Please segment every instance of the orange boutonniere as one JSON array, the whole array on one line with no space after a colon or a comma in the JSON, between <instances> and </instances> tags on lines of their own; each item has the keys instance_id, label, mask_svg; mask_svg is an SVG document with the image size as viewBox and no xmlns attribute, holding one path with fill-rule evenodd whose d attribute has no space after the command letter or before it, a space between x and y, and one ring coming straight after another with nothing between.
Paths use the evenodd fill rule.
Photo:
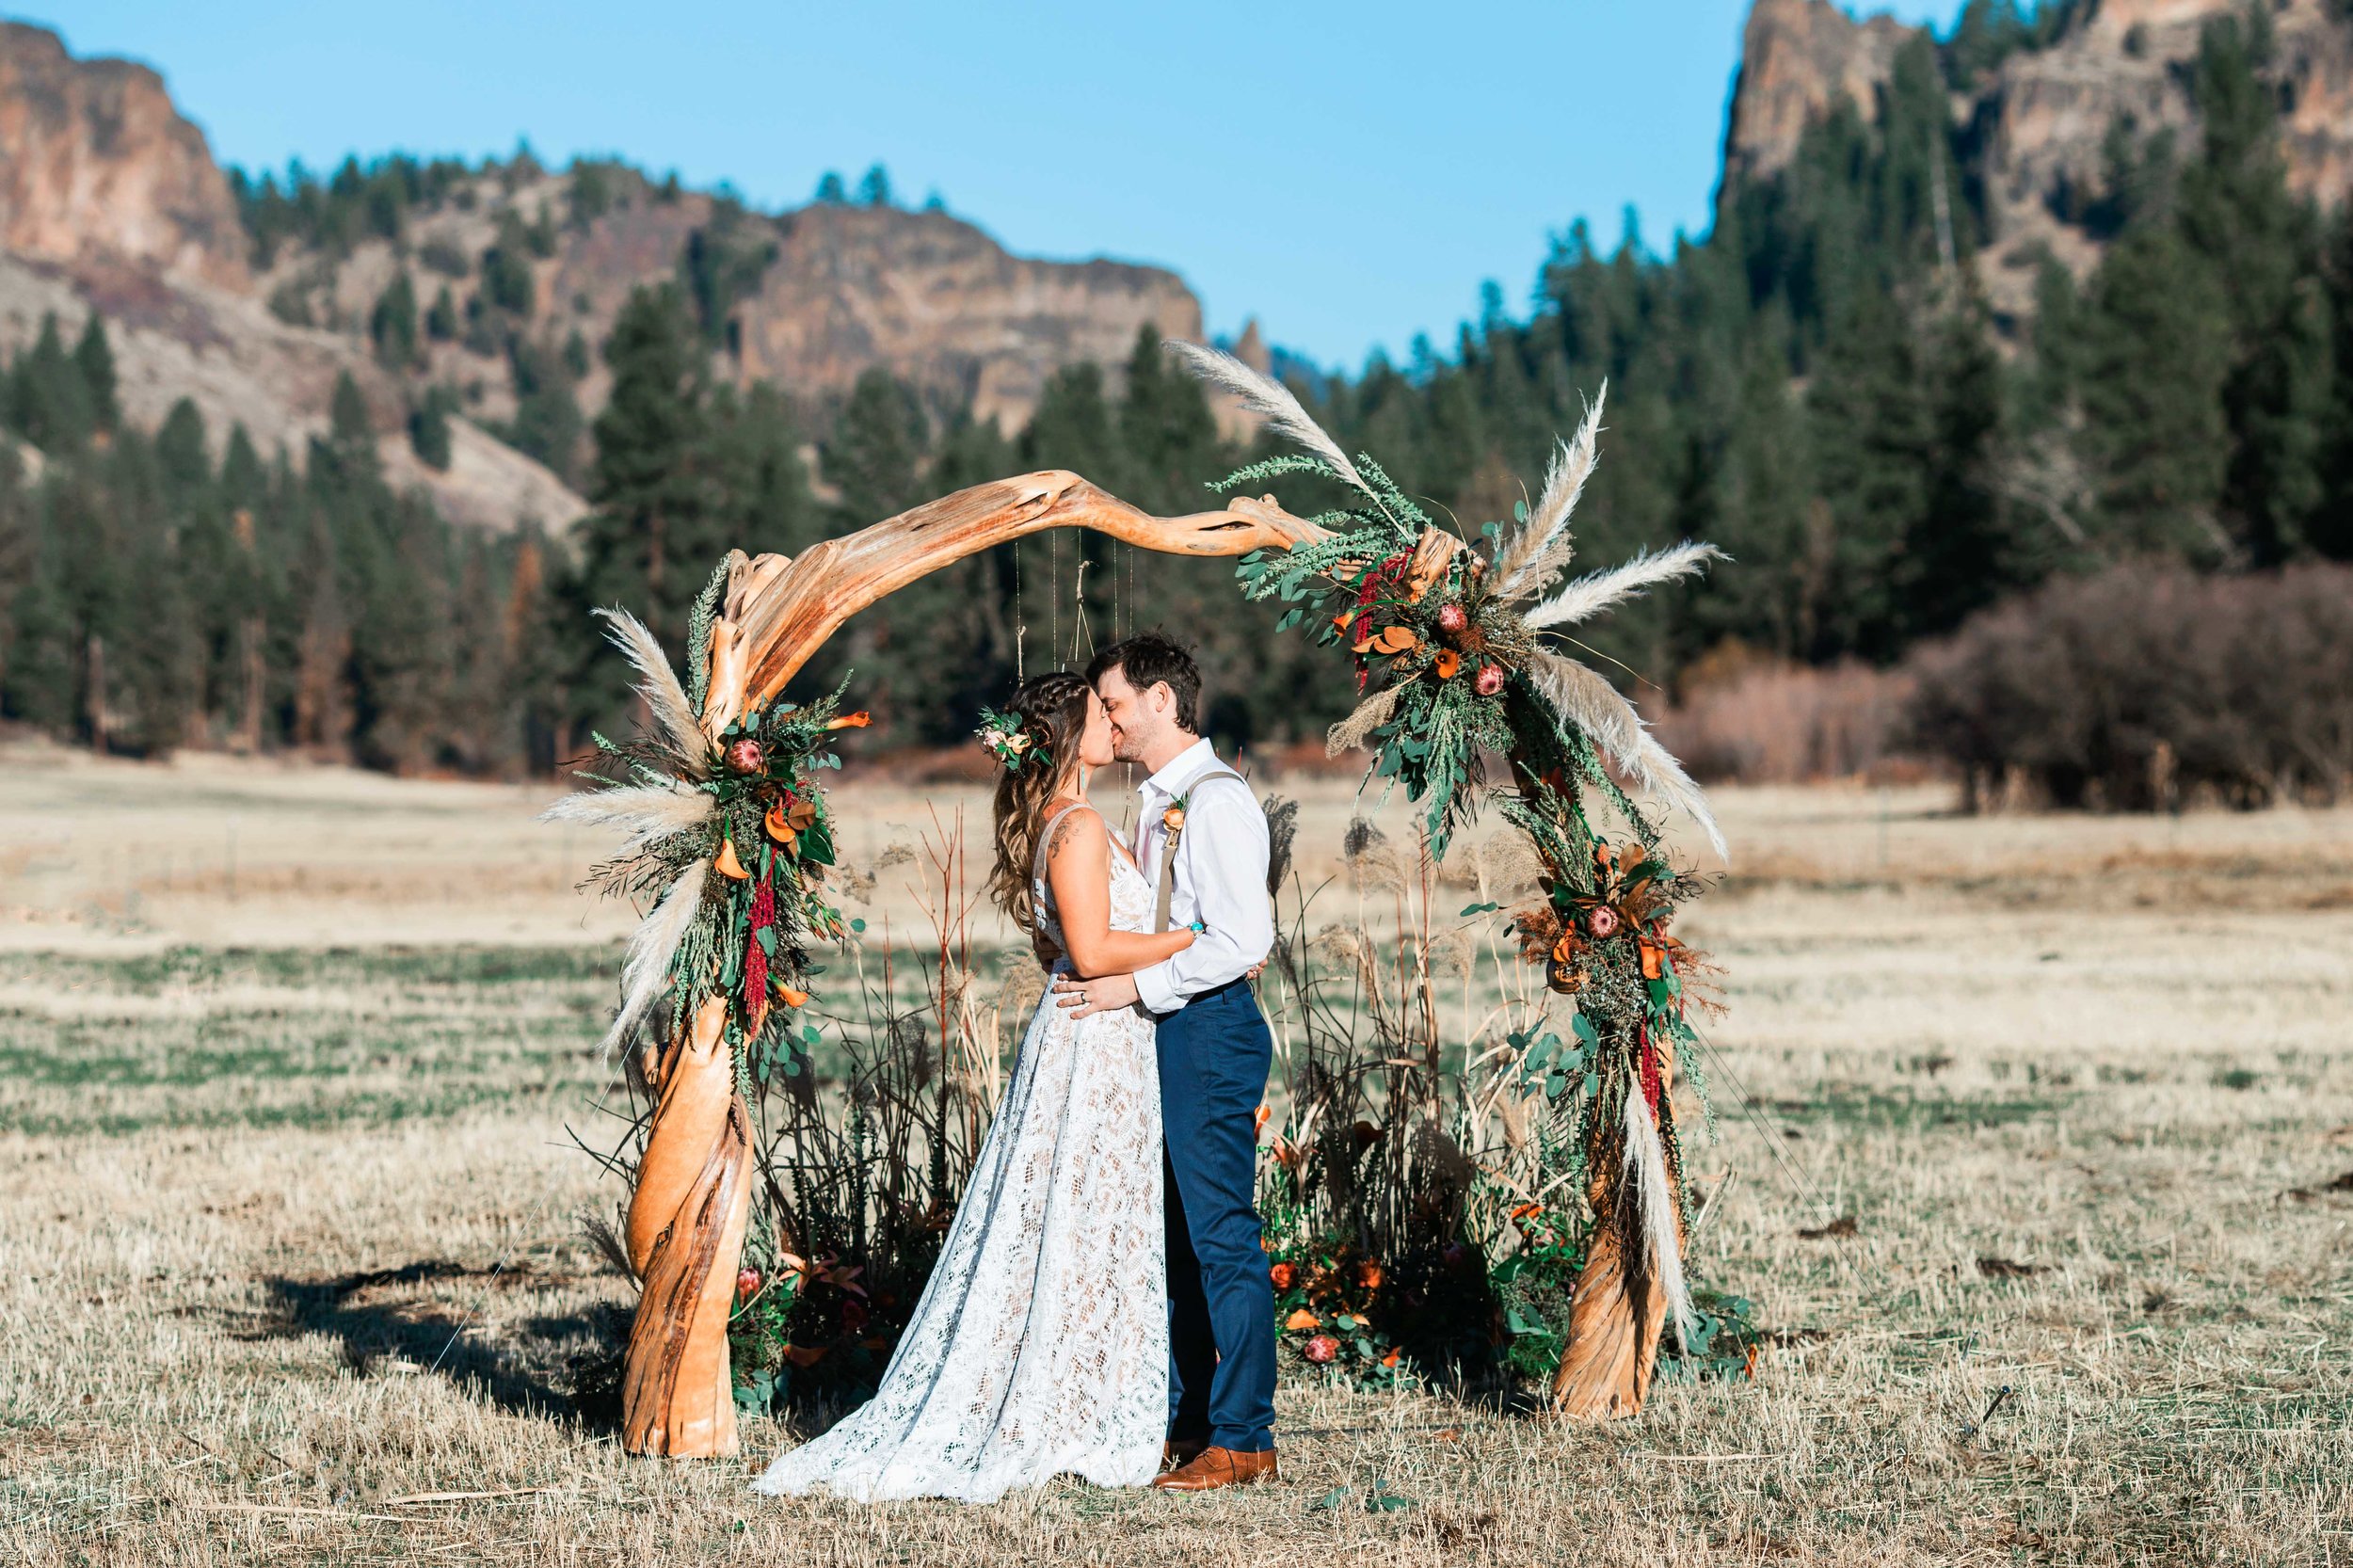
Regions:
<instances>
[{"instance_id":1,"label":"orange boutonniere","mask_svg":"<svg viewBox=\"0 0 2353 1568\"><path fill-rule=\"evenodd\" d=\"M1172 834L1180 833L1185 825L1185 812L1184 804L1180 801L1170 805L1163 812L1162 823L1166 830Z\"/></svg>"}]
</instances>

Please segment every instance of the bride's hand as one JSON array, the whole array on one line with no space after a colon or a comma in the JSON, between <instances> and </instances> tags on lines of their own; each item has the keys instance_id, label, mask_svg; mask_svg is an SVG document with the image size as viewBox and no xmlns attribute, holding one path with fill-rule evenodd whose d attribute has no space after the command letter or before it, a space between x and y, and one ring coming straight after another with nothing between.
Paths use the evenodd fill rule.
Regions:
<instances>
[{"instance_id":1,"label":"bride's hand","mask_svg":"<svg viewBox=\"0 0 2353 1568\"><path fill-rule=\"evenodd\" d=\"M1124 973L1085 980L1066 977L1057 980L1053 987L1058 1004L1075 1019L1134 1006L1140 999L1133 973Z\"/></svg>"}]
</instances>

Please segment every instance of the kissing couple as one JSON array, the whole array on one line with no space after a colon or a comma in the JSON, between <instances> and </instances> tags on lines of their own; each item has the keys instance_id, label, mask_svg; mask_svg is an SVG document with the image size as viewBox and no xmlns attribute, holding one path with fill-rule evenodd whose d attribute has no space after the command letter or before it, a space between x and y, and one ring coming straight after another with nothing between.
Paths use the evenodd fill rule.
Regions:
<instances>
[{"instance_id":1,"label":"kissing couple","mask_svg":"<svg viewBox=\"0 0 2353 1568\"><path fill-rule=\"evenodd\" d=\"M1271 1064L1272 1037L1248 983L1273 946L1266 821L1248 786L1199 735L1200 673L1191 654L1167 637L1149 632L1104 648L1082 677L1064 671L1028 680L980 733L1007 770L996 789L992 897L1034 942L1053 972L932 1274L873 1399L820 1436L780 1456L754 1485L775 1495L819 1489L863 1501L936 1496L983 1503L1068 1472L1098 1485L1199 1491L1275 1480L1273 1293L1254 1201L1257 1118ZM1090 773L1117 760L1143 765L1138 832L1124 844L1086 799Z\"/></svg>"}]
</instances>

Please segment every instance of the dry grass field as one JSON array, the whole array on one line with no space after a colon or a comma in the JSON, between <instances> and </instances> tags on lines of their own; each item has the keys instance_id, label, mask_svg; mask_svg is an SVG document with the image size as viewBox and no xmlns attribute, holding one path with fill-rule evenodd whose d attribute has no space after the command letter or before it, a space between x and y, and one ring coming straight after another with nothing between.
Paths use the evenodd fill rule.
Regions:
<instances>
[{"instance_id":1,"label":"dry grass field","mask_svg":"<svg viewBox=\"0 0 2353 1568\"><path fill-rule=\"evenodd\" d=\"M1937 790L1732 792L1721 801L1738 863L1689 928L1730 969L1731 1016L1714 1031L1723 1142L1693 1152L1702 1187L1726 1179L1694 1248L1706 1281L1751 1295L1774 1336L1751 1382L1663 1386L1640 1419L1592 1429L1436 1396L1287 1390L1282 1401L1283 1485L1191 1499L1061 1486L983 1509L760 1500L744 1484L789 1432L754 1423L741 1462L672 1465L632 1461L568 1402L568 1375L632 1294L582 1239L578 1216L619 1197L568 1136L615 1138L597 1036L626 917L568 891L598 846L528 822L548 792L197 760L161 769L28 751L0 756L0 1551L24 1563L2300 1563L2353 1559L2353 813L1957 820ZM840 802L858 858L980 796L851 784ZM1304 786L1303 857L1330 856L1350 807L1344 786ZM887 877L871 915L916 920Z\"/></svg>"}]
</instances>

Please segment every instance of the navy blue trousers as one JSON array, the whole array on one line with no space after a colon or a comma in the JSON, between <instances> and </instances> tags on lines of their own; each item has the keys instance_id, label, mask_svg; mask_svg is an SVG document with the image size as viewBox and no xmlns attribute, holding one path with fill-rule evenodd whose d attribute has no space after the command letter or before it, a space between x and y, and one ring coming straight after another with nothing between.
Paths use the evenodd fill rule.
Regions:
<instances>
[{"instance_id":1,"label":"navy blue trousers","mask_svg":"<svg viewBox=\"0 0 2353 1568\"><path fill-rule=\"evenodd\" d=\"M1158 1059L1164 1128L1164 1197L1171 1339L1170 1439L1208 1442L1238 1451L1260 1451L1273 1448L1275 1336L1273 1289L1255 1200L1257 1112L1271 1066L1272 1035L1246 981L1237 981L1196 999L1158 1024Z\"/></svg>"}]
</instances>

